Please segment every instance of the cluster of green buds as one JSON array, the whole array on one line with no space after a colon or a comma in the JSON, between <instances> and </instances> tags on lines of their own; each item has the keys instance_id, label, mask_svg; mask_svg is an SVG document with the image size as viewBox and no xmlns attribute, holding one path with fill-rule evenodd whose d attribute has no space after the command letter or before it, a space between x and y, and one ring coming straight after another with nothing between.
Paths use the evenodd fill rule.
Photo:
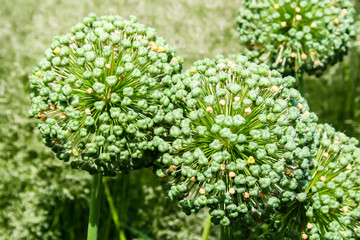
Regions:
<instances>
[{"instance_id":1,"label":"cluster of green buds","mask_svg":"<svg viewBox=\"0 0 360 240\"><path fill-rule=\"evenodd\" d=\"M288 87L294 84L295 79L289 76L282 78L279 72L272 70L265 64L259 65L248 62L246 57L238 57L236 62L218 56L213 60L207 59L198 61L186 73L172 76L173 87L169 88L173 94L170 101L180 108L165 114L165 120L172 125L168 136L163 136L162 140L166 139L160 152L156 174L166 180L164 185L168 187L170 198L179 200L184 212L188 214L195 213L204 207L209 207L213 223L227 226L236 220L245 216L257 219L263 210L261 206L269 207L275 209L280 206L282 201L287 201L294 198L301 198L311 176L310 172L311 162L311 147L316 129L317 116L310 112L307 104L298 91Z\"/></svg>"},{"instance_id":2,"label":"cluster of green buds","mask_svg":"<svg viewBox=\"0 0 360 240\"><path fill-rule=\"evenodd\" d=\"M97 18L94 14L84 18L82 22L71 28L71 33L61 36L54 37L51 47L46 50L44 59L40 61L34 69L30 81L32 106L29 112L31 116L42 119L39 129L43 137L43 142L55 152L58 158L66 162L70 160L72 168L79 168L94 173L101 173L105 175L114 175L118 171L127 171L133 168L139 168L148 165L153 155L147 152L154 149L153 136L153 130L163 119L166 113L173 110L173 106L163 92L163 82L168 82L172 75L181 71L183 59L174 55L176 51L167 44L163 38L157 36L155 30L138 23L138 19L134 16L124 19L118 16L104 16Z\"/></svg>"},{"instance_id":3,"label":"cluster of green buds","mask_svg":"<svg viewBox=\"0 0 360 240\"><path fill-rule=\"evenodd\" d=\"M312 168L311 172L312 180L308 182L306 189L299 197L281 207L279 212L275 218L275 222L281 223L275 234L282 232L292 232L293 239L308 239L312 240L351 239L356 239L360 238L360 169L359 165L360 161L360 150L357 146L358 140L348 137L344 134L336 131L330 126L326 124L324 125L318 125L316 134L314 140L315 153L312 158Z\"/></svg>"},{"instance_id":4,"label":"cluster of green buds","mask_svg":"<svg viewBox=\"0 0 360 240\"><path fill-rule=\"evenodd\" d=\"M254 61L268 64L282 73L292 75L297 71L303 71L312 74L321 75L328 65L332 65L341 60L348 50L351 38L355 36L354 15L355 11L350 0L301 0L297 1L289 0L245 0L243 6L239 11L238 21L238 31L240 35L239 39L240 43L246 45L248 49L247 54Z\"/></svg>"}]
</instances>

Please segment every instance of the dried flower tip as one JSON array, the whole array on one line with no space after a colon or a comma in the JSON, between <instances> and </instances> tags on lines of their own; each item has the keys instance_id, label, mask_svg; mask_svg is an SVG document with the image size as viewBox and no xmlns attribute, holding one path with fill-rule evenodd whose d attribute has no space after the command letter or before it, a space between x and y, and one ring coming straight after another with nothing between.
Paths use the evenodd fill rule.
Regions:
<instances>
[{"instance_id":1,"label":"dried flower tip","mask_svg":"<svg viewBox=\"0 0 360 240\"><path fill-rule=\"evenodd\" d=\"M265 197L265 196L264 192L260 191L259 192L260 197Z\"/></svg>"},{"instance_id":2,"label":"dried flower tip","mask_svg":"<svg viewBox=\"0 0 360 240\"><path fill-rule=\"evenodd\" d=\"M300 15L296 15L296 17L295 17L297 21L298 21L302 20L302 16Z\"/></svg>"},{"instance_id":3,"label":"dried flower tip","mask_svg":"<svg viewBox=\"0 0 360 240\"><path fill-rule=\"evenodd\" d=\"M110 64L106 64L105 67L107 67L105 68L109 70L111 67L111 65Z\"/></svg>"},{"instance_id":4,"label":"dried flower tip","mask_svg":"<svg viewBox=\"0 0 360 240\"><path fill-rule=\"evenodd\" d=\"M227 66L223 63L219 63L218 66L221 71L223 69Z\"/></svg>"},{"instance_id":5,"label":"dried flower tip","mask_svg":"<svg viewBox=\"0 0 360 240\"><path fill-rule=\"evenodd\" d=\"M271 90L275 93L279 91L279 87L274 85L274 86L271 87Z\"/></svg>"},{"instance_id":6,"label":"dried flower tip","mask_svg":"<svg viewBox=\"0 0 360 240\"><path fill-rule=\"evenodd\" d=\"M247 192L244 192L244 198L249 198L250 196L251 195Z\"/></svg>"},{"instance_id":7,"label":"dried flower tip","mask_svg":"<svg viewBox=\"0 0 360 240\"><path fill-rule=\"evenodd\" d=\"M303 105L300 103L298 103L298 109L301 110L303 109Z\"/></svg>"},{"instance_id":8,"label":"dried flower tip","mask_svg":"<svg viewBox=\"0 0 360 240\"><path fill-rule=\"evenodd\" d=\"M291 58L296 58L297 56L298 55L294 52L291 53Z\"/></svg>"},{"instance_id":9,"label":"dried flower tip","mask_svg":"<svg viewBox=\"0 0 360 240\"><path fill-rule=\"evenodd\" d=\"M222 100L219 101L220 105L224 106L226 103L226 101L222 99Z\"/></svg>"},{"instance_id":10,"label":"dried flower tip","mask_svg":"<svg viewBox=\"0 0 360 240\"><path fill-rule=\"evenodd\" d=\"M41 118L43 122L44 121L47 119L47 116L44 114L41 114Z\"/></svg>"},{"instance_id":11,"label":"dried flower tip","mask_svg":"<svg viewBox=\"0 0 360 240\"><path fill-rule=\"evenodd\" d=\"M323 158L327 159L329 156L330 155L326 152L324 152L322 156Z\"/></svg>"},{"instance_id":12,"label":"dried flower tip","mask_svg":"<svg viewBox=\"0 0 360 240\"><path fill-rule=\"evenodd\" d=\"M245 108L245 112L246 114L250 114L251 113L251 109L252 108L249 107Z\"/></svg>"},{"instance_id":13,"label":"dried flower tip","mask_svg":"<svg viewBox=\"0 0 360 240\"><path fill-rule=\"evenodd\" d=\"M287 24L284 20L282 23L281 21L281 25L283 28L287 26Z\"/></svg>"},{"instance_id":14,"label":"dried flower tip","mask_svg":"<svg viewBox=\"0 0 360 240\"><path fill-rule=\"evenodd\" d=\"M60 116L60 118L65 119L67 117L65 113L61 113Z\"/></svg>"},{"instance_id":15,"label":"dried flower tip","mask_svg":"<svg viewBox=\"0 0 360 240\"><path fill-rule=\"evenodd\" d=\"M93 93L93 89L91 88L89 88L85 91L89 94L92 94Z\"/></svg>"},{"instance_id":16,"label":"dried flower tip","mask_svg":"<svg viewBox=\"0 0 360 240\"><path fill-rule=\"evenodd\" d=\"M315 60L314 63L315 68L316 67L324 65L318 60Z\"/></svg>"},{"instance_id":17,"label":"dried flower tip","mask_svg":"<svg viewBox=\"0 0 360 240\"><path fill-rule=\"evenodd\" d=\"M341 14L341 16L345 16L347 13L347 9L342 9Z\"/></svg>"},{"instance_id":18,"label":"dried flower tip","mask_svg":"<svg viewBox=\"0 0 360 240\"><path fill-rule=\"evenodd\" d=\"M206 109L207 112L212 113L213 113L213 110L211 106L208 106Z\"/></svg>"},{"instance_id":19,"label":"dried flower tip","mask_svg":"<svg viewBox=\"0 0 360 240\"><path fill-rule=\"evenodd\" d=\"M76 41L75 36L72 36L71 39L72 43L75 43Z\"/></svg>"},{"instance_id":20,"label":"dried flower tip","mask_svg":"<svg viewBox=\"0 0 360 240\"><path fill-rule=\"evenodd\" d=\"M114 50L113 48L114 52L116 52L120 49L119 48L118 46L114 46Z\"/></svg>"},{"instance_id":21,"label":"dried flower tip","mask_svg":"<svg viewBox=\"0 0 360 240\"><path fill-rule=\"evenodd\" d=\"M290 175L292 171L290 170L292 169L287 168L284 169L285 174L289 175L289 173Z\"/></svg>"},{"instance_id":22,"label":"dried flower tip","mask_svg":"<svg viewBox=\"0 0 360 240\"><path fill-rule=\"evenodd\" d=\"M87 109L86 107L85 112L87 115L91 115L91 111L88 107Z\"/></svg>"},{"instance_id":23,"label":"dried flower tip","mask_svg":"<svg viewBox=\"0 0 360 240\"><path fill-rule=\"evenodd\" d=\"M163 46L159 46L158 48L158 52L163 53L161 52L165 52L165 48Z\"/></svg>"},{"instance_id":24,"label":"dried flower tip","mask_svg":"<svg viewBox=\"0 0 360 240\"><path fill-rule=\"evenodd\" d=\"M61 49L59 48L61 47L56 47L53 52L56 54L59 54Z\"/></svg>"},{"instance_id":25,"label":"dried flower tip","mask_svg":"<svg viewBox=\"0 0 360 240\"><path fill-rule=\"evenodd\" d=\"M280 5L277 3L278 4L274 4L273 8L274 6L274 9L279 10L280 9Z\"/></svg>"},{"instance_id":26,"label":"dried flower tip","mask_svg":"<svg viewBox=\"0 0 360 240\"><path fill-rule=\"evenodd\" d=\"M312 22L311 27L312 28L316 28L317 26L316 22Z\"/></svg>"},{"instance_id":27,"label":"dried flower tip","mask_svg":"<svg viewBox=\"0 0 360 240\"><path fill-rule=\"evenodd\" d=\"M231 193L232 195L236 193L236 190L234 188L230 188L229 191L230 195Z\"/></svg>"},{"instance_id":28,"label":"dried flower tip","mask_svg":"<svg viewBox=\"0 0 360 240\"><path fill-rule=\"evenodd\" d=\"M192 182L196 182L196 179L197 178L193 177L190 179Z\"/></svg>"},{"instance_id":29,"label":"dried flower tip","mask_svg":"<svg viewBox=\"0 0 360 240\"><path fill-rule=\"evenodd\" d=\"M236 66L236 64L234 62L230 61L228 62L228 66L230 69Z\"/></svg>"},{"instance_id":30,"label":"dried flower tip","mask_svg":"<svg viewBox=\"0 0 360 240\"><path fill-rule=\"evenodd\" d=\"M335 20L334 18L334 22L333 20L334 24L336 24L336 25L340 23L340 21L337 17Z\"/></svg>"},{"instance_id":31,"label":"dried flower tip","mask_svg":"<svg viewBox=\"0 0 360 240\"><path fill-rule=\"evenodd\" d=\"M307 224L307 229L312 229L313 225L310 223Z\"/></svg>"},{"instance_id":32,"label":"dried flower tip","mask_svg":"<svg viewBox=\"0 0 360 240\"><path fill-rule=\"evenodd\" d=\"M302 60L306 60L308 56L304 53L302 55L301 53L301 58Z\"/></svg>"},{"instance_id":33,"label":"dried flower tip","mask_svg":"<svg viewBox=\"0 0 360 240\"><path fill-rule=\"evenodd\" d=\"M325 182L326 181L326 177L325 176L321 176L320 179L320 181Z\"/></svg>"},{"instance_id":34,"label":"dried flower tip","mask_svg":"<svg viewBox=\"0 0 360 240\"><path fill-rule=\"evenodd\" d=\"M56 105L55 104L51 104L50 107L51 110L55 110L56 109Z\"/></svg>"},{"instance_id":35,"label":"dried flower tip","mask_svg":"<svg viewBox=\"0 0 360 240\"><path fill-rule=\"evenodd\" d=\"M352 166L350 164L346 166L347 171L348 170L352 170Z\"/></svg>"},{"instance_id":36,"label":"dried flower tip","mask_svg":"<svg viewBox=\"0 0 360 240\"><path fill-rule=\"evenodd\" d=\"M223 171L227 170L226 169L226 164L224 163L222 163L220 169Z\"/></svg>"},{"instance_id":37,"label":"dried flower tip","mask_svg":"<svg viewBox=\"0 0 360 240\"><path fill-rule=\"evenodd\" d=\"M204 195L206 192L204 188L200 188L199 193L202 195Z\"/></svg>"},{"instance_id":38,"label":"dried flower tip","mask_svg":"<svg viewBox=\"0 0 360 240\"><path fill-rule=\"evenodd\" d=\"M255 162L255 160L253 156L249 156L248 160L247 161L248 164L254 164Z\"/></svg>"},{"instance_id":39,"label":"dried flower tip","mask_svg":"<svg viewBox=\"0 0 360 240\"><path fill-rule=\"evenodd\" d=\"M296 13L300 13L301 12L301 8L300 7L296 7L295 10Z\"/></svg>"},{"instance_id":40,"label":"dried flower tip","mask_svg":"<svg viewBox=\"0 0 360 240\"><path fill-rule=\"evenodd\" d=\"M241 101L240 100L240 97L236 96L235 98L234 96L234 101L237 102Z\"/></svg>"},{"instance_id":41,"label":"dried flower tip","mask_svg":"<svg viewBox=\"0 0 360 240\"><path fill-rule=\"evenodd\" d=\"M176 170L176 166L172 165L169 167L169 171L172 172L174 172Z\"/></svg>"},{"instance_id":42,"label":"dried flower tip","mask_svg":"<svg viewBox=\"0 0 360 240\"><path fill-rule=\"evenodd\" d=\"M345 213L349 211L349 208L347 206L343 206L345 207L341 208L341 211Z\"/></svg>"},{"instance_id":43,"label":"dried flower tip","mask_svg":"<svg viewBox=\"0 0 360 240\"><path fill-rule=\"evenodd\" d=\"M236 176L236 175L234 171L230 171L229 173L229 177L232 178Z\"/></svg>"},{"instance_id":44,"label":"dried flower tip","mask_svg":"<svg viewBox=\"0 0 360 240\"><path fill-rule=\"evenodd\" d=\"M304 239L307 239L308 237L308 235L304 233L303 232L301 236L303 240Z\"/></svg>"}]
</instances>

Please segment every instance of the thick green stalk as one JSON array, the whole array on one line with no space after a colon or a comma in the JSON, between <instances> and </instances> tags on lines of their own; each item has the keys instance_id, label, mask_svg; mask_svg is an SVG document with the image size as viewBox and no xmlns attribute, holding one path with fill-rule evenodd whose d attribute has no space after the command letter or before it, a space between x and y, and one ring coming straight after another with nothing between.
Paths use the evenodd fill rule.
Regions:
<instances>
[{"instance_id":1,"label":"thick green stalk","mask_svg":"<svg viewBox=\"0 0 360 240\"><path fill-rule=\"evenodd\" d=\"M213 216L209 215L207 220L206 223L206 224L203 230L202 236L202 240L207 240L210 232L212 223L211 222L211 217Z\"/></svg>"},{"instance_id":2,"label":"thick green stalk","mask_svg":"<svg viewBox=\"0 0 360 240\"><path fill-rule=\"evenodd\" d=\"M301 71L299 71L295 73L298 87L297 88L303 98L306 99L306 95L305 84L303 77L303 75Z\"/></svg>"},{"instance_id":3,"label":"thick green stalk","mask_svg":"<svg viewBox=\"0 0 360 240\"><path fill-rule=\"evenodd\" d=\"M222 226L220 226L221 230L221 240L231 240L231 235L230 228L225 226L220 225Z\"/></svg>"},{"instance_id":4,"label":"thick green stalk","mask_svg":"<svg viewBox=\"0 0 360 240\"><path fill-rule=\"evenodd\" d=\"M88 231L87 240L97 240L98 230L98 223L100 211L101 190L102 184L102 177L101 173L96 173L98 174L94 174L92 187L91 194L90 211L89 216Z\"/></svg>"}]
</instances>

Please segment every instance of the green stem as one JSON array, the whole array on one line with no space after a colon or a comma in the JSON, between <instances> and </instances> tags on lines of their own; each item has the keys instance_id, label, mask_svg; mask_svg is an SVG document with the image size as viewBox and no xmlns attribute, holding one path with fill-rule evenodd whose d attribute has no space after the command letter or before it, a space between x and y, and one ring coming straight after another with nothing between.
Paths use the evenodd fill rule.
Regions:
<instances>
[{"instance_id":1,"label":"green stem","mask_svg":"<svg viewBox=\"0 0 360 240\"><path fill-rule=\"evenodd\" d=\"M93 181L91 193L90 211L89 216L88 231L87 240L97 240L98 230L98 224L100 209L101 192L102 180L102 175L99 173L93 175Z\"/></svg>"},{"instance_id":2,"label":"green stem","mask_svg":"<svg viewBox=\"0 0 360 240\"><path fill-rule=\"evenodd\" d=\"M230 232L230 228L225 226L220 225L222 226L220 226L221 230L221 240L231 240Z\"/></svg>"},{"instance_id":3,"label":"green stem","mask_svg":"<svg viewBox=\"0 0 360 240\"><path fill-rule=\"evenodd\" d=\"M202 240L207 240L210 232L212 223L211 222L211 217L213 216L209 215L205 226L203 230L202 236Z\"/></svg>"},{"instance_id":4,"label":"green stem","mask_svg":"<svg viewBox=\"0 0 360 240\"><path fill-rule=\"evenodd\" d=\"M304 99L306 99L306 95L305 84L303 77L303 74L299 71L295 73L298 86L298 89Z\"/></svg>"},{"instance_id":5,"label":"green stem","mask_svg":"<svg viewBox=\"0 0 360 240\"><path fill-rule=\"evenodd\" d=\"M124 231L121 227L121 226L116 208L112 197L110 191L109 187L105 178L103 180L104 187L104 191L109 205L111 214L117 231L119 232L119 239L122 240L126 240L126 237Z\"/></svg>"}]
</instances>

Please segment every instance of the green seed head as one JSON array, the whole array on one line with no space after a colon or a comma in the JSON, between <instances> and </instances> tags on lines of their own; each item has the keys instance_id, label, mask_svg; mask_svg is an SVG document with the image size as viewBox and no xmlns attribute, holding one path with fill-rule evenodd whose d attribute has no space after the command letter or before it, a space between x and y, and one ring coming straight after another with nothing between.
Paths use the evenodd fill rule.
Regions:
<instances>
[{"instance_id":1,"label":"green seed head","mask_svg":"<svg viewBox=\"0 0 360 240\"><path fill-rule=\"evenodd\" d=\"M167 120L173 126L166 140L168 146L159 159L159 169L157 173L160 177L169 176L170 186L169 196L178 200L186 213L196 212L205 206L209 207L213 222L228 225L236 219L257 211L264 205L274 209L279 207L282 193L289 191L295 196L300 190L300 182L309 178L310 144L316 129L317 116L309 112L308 105L296 90L287 87L293 84L294 78L290 77L282 78L278 72L269 70L269 66L247 62L246 58L238 59L237 63L219 56L214 60L207 59L199 61L185 74L173 76L172 81L177 83L170 90L169 98L175 106L181 106L185 110L180 113L172 112L172 117ZM306 164L300 167L305 160Z\"/></svg>"},{"instance_id":2,"label":"green seed head","mask_svg":"<svg viewBox=\"0 0 360 240\"><path fill-rule=\"evenodd\" d=\"M247 55L255 61L268 64L275 69L279 69L283 74L292 74L296 71L303 71L313 74L321 75L328 65L332 65L341 60L348 50L351 38L355 36L354 15L356 13L350 0L305 0L301 1L281 0L270 1L264 0L246 0L243 7L239 9L238 24L238 31L240 35L239 39L240 43L246 45L248 49Z\"/></svg>"},{"instance_id":3,"label":"green seed head","mask_svg":"<svg viewBox=\"0 0 360 240\"><path fill-rule=\"evenodd\" d=\"M44 143L54 151L60 159L71 162L71 167L85 169L91 173L100 172L106 175L114 175L116 171L127 171L133 168L148 166L151 156L148 152L154 148L154 128L163 120L164 114L173 109L160 100L167 97L164 93L166 82L174 74L181 70L182 58L174 56L175 52L162 38L157 36L155 30L138 23L135 16L125 20L118 16L103 16L98 18L94 15L90 15L71 29L71 33L54 38L50 48L46 50L44 59L40 61L34 70L30 80L32 105L30 115L42 119L43 123L39 124L39 128L44 138Z\"/></svg>"},{"instance_id":4,"label":"green seed head","mask_svg":"<svg viewBox=\"0 0 360 240\"><path fill-rule=\"evenodd\" d=\"M311 175L306 184L303 184L302 192L298 193L295 198L288 202L285 202L281 208L271 218L280 223L271 230L276 234L284 234L290 230L295 234L293 239L298 239L302 236L311 239L357 239L360 237L359 230L360 226L359 222L360 216L360 183L359 172L360 150L357 146L358 142L356 139L348 137L344 134L336 131L330 126L326 124L322 125L318 125L312 147ZM282 196L289 198L286 194Z\"/></svg>"}]
</instances>

